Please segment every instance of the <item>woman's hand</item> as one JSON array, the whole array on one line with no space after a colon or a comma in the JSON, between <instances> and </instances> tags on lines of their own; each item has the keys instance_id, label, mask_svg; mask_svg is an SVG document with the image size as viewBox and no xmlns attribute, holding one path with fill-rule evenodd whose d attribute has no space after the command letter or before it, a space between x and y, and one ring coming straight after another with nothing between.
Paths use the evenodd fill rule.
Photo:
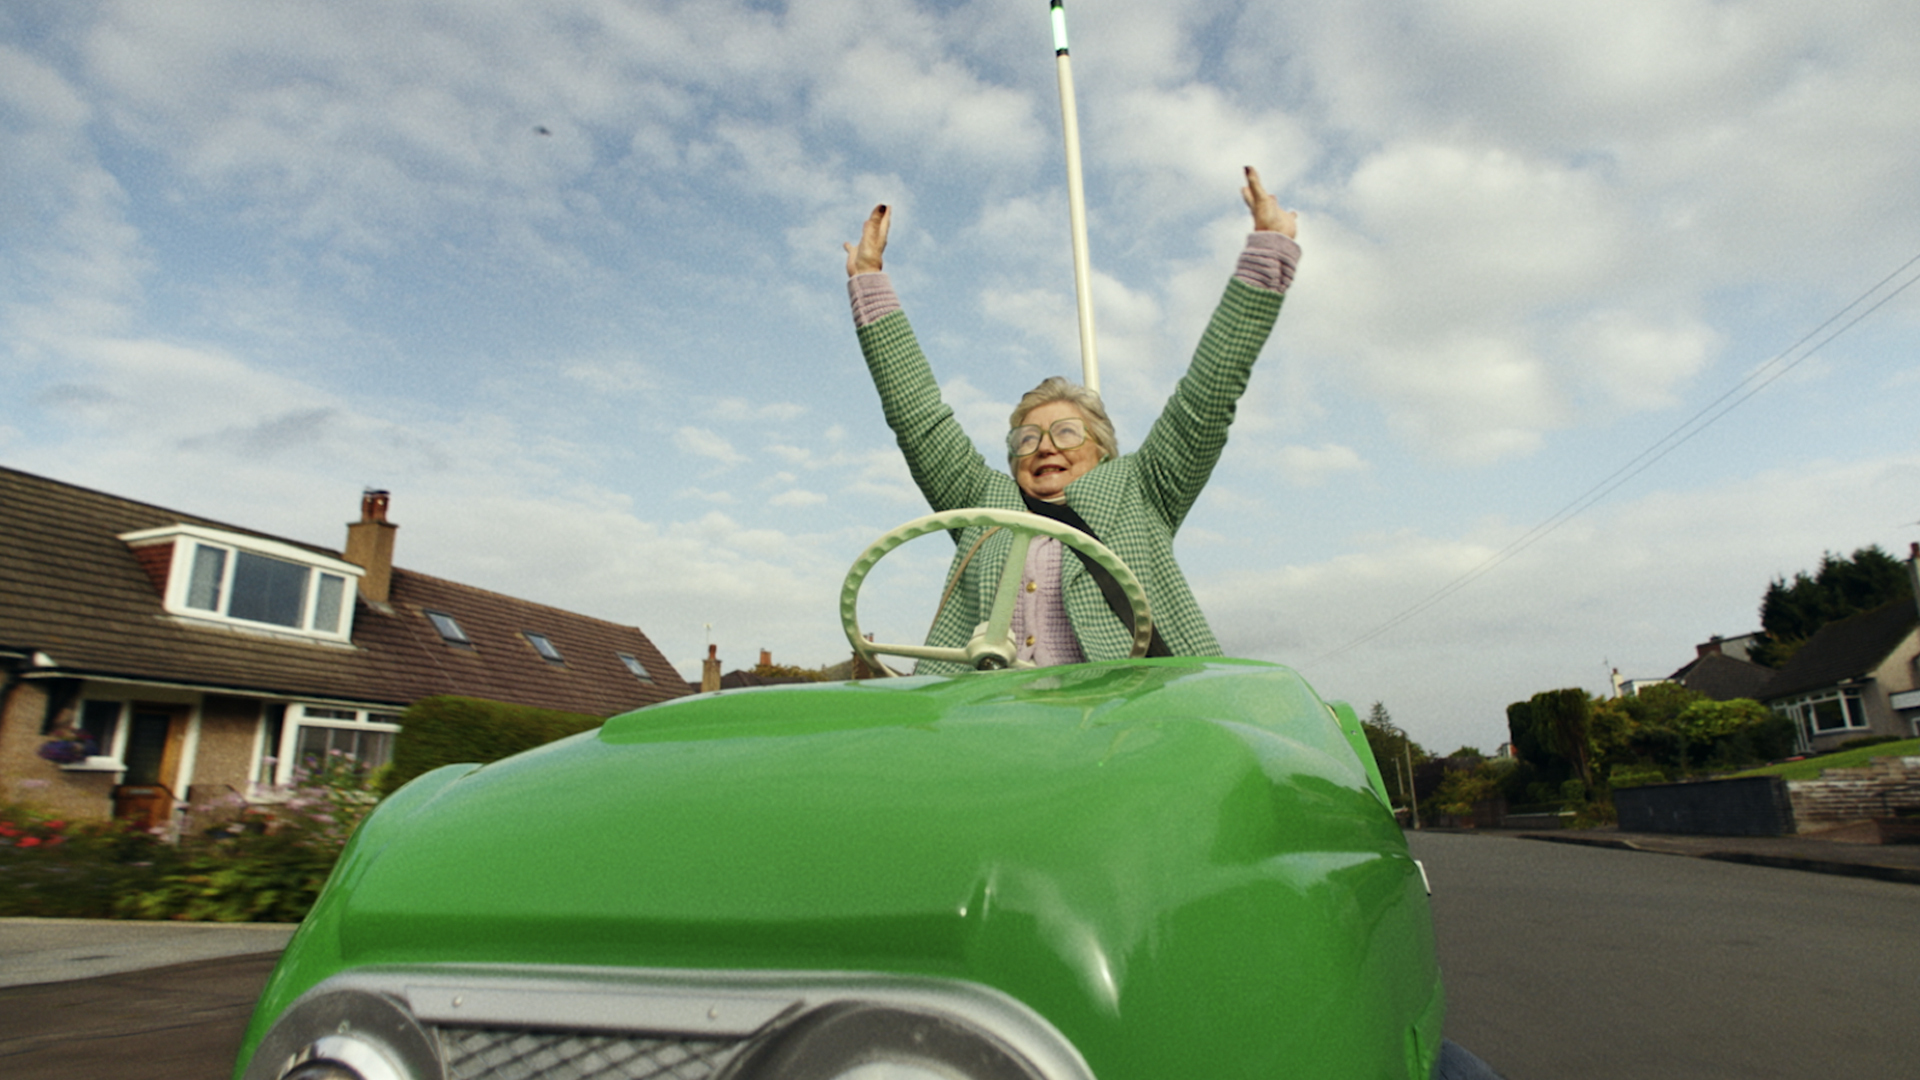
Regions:
<instances>
[{"instance_id":1,"label":"woman's hand","mask_svg":"<svg viewBox=\"0 0 1920 1080\"><path fill-rule=\"evenodd\" d=\"M857 274L879 272L883 267L883 256L890 226L890 208L884 204L876 206L863 225L861 238L858 244L848 243L843 245L847 253L847 271L849 278Z\"/></svg>"},{"instance_id":2,"label":"woman's hand","mask_svg":"<svg viewBox=\"0 0 1920 1080\"><path fill-rule=\"evenodd\" d=\"M1245 166L1247 185L1241 189L1242 196L1252 214L1255 231L1269 231L1282 233L1290 238L1297 238L1297 217L1295 213L1281 208L1276 197L1265 190L1255 169L1251 166Z\"/></svg>"}]
</instances>

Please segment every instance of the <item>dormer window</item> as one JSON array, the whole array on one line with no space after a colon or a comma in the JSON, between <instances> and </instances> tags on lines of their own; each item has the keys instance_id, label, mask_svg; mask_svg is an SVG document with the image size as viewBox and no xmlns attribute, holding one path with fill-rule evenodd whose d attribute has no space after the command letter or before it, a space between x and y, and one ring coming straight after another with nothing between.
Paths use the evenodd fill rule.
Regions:
<instances>
[{"instance_id":1,"label":"dormer window","mask_svg":"<svg viewBox=\"0 0 1920 1080\"><path fill-rule=\"evenodd\" d=\"M283 543L196 526L180 525L121 535L162 592L164 608L174 615L288 632L340 643L350 639L353 615L348 591L363 573L359 566Z\"/></svg>"}]
</instances>

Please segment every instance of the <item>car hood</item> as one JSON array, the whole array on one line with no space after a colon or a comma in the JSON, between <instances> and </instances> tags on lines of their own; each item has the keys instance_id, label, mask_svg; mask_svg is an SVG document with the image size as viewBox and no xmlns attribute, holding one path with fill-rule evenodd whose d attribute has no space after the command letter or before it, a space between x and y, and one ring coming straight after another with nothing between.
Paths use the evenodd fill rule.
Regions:
<instances>
[{"instance_id":1,"label":"car hood","mask_svg":"<svg viewBox=\"0 0 1920 1080\"><path fill-rule=\"evenodd\" d=\"M1436 985L1424 896L1401 835L1328 707L1290 670L1271 665L1171 660L702 694L612 719L602 728L472 771L442 770L405 789L370 819L339 868L317 927L340 964L458 962L907 972L978 980L1022 998L1071 1034L1103 1029L1091 1043L1153 1058L1164 1035L1123 1017L1182 1017L1205 998L1212 1016L1184 1018L1222 1031L1238 1022L1291 1029L1311 1041L1331 1011L1384 1007L1402 1019L1429 1008ZM1222 996L1220 980L1245 982L1244 992Z\"/></svg>"}]
</instances>

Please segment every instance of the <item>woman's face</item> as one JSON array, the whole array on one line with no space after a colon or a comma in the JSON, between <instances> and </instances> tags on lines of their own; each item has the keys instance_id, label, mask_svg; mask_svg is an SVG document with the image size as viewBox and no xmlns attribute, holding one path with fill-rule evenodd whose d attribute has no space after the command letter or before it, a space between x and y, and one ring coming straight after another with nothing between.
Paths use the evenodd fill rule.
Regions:
<instances>
[{"instance_id":1,"label":"woman's face","mask_svg":"<svg viewBox=\"0 0 1920 1080\"><path fill-rule=\"evenodd\" d=\"M1043 433L1038 451L1013 461L1013 476L1023 490L1036 498L1049 499L1061 494L1070 482L1092 469L1100 460L1099 446L1091 437L1076 447L1063 451L1054 446L1050 435L1043 434L1057 420L1070 417L1085 420L1083 413L1070 401L1054 401L1032 408L1024 418L1024 424L1040 427Z\"/></svg>"}]
</instances>

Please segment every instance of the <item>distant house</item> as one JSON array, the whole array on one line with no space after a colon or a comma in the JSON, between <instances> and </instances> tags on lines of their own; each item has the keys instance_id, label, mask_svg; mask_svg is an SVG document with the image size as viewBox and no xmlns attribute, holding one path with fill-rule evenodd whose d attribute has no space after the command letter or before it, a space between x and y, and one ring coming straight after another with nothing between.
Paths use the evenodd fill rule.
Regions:
<instances>
[{"instance_id":1,"label":"distant house","mask_svg":"<svg viewBox=\"0 0 1920 1080\"><path fill-rule=\"evenodd\" d=\"M1920 613L1912 596L1823 626L1806 641L1767 685L1763 702L1795 720L1802 749L1822 753L1851 738L1875 735L1909 737L1920 733L1920 674L1915 667L1920 658Z\"/></svg>"},{"instance_id":2,"label":"distant house","mask_svg":"<svg viewBox=\"0 0 1920 1080\"><path fill-rule=\"evenodd\" d=\"M862 680L879 677L859 656L825 668L816 677L810 674L764 674L765 670L773 667L771 652L765 649L760 650L758 665L755 669L739 669L721 674L721 663L717 655L718 645L710 645L701 681L688 683L689 690L694 693L820 681L839 681ZM903 674L889 669L891 675Z\"/></svg>"},{"instance_id":3,"label":"distant house","mask_svg":"<svg viewBox=\"0 0 1920 1080\"><path fill-rule=\"evenodd\" d=\"M0 801L26 801L74 818L123 817L168 824L180 806L235 794L252 800L289 781L303 760L341 750L372 768L390 759L401 710L422 697L451 694L606 716L687 694L686 683L640 630L398 568L392 562L395 533L385 492L369 492L340 552L0 467Z\"/></svg>"},{"instance_id":4,"label":"distant house","mask_svg":"<svg viewBox=\"0 0 1920 1080\"><path fill-rule=\"evenodd\" d=\"M1666 681L1676 683L1716 701L1727 701L1744 698L1758 700L1765 695L1769 682L1776 674L1775 670L1749 661L1747 647L1757 635L1749 634L1732 639L1714 638L1696 646L1696 658L1674 672Z\"/></svg>"}]
</instances>

